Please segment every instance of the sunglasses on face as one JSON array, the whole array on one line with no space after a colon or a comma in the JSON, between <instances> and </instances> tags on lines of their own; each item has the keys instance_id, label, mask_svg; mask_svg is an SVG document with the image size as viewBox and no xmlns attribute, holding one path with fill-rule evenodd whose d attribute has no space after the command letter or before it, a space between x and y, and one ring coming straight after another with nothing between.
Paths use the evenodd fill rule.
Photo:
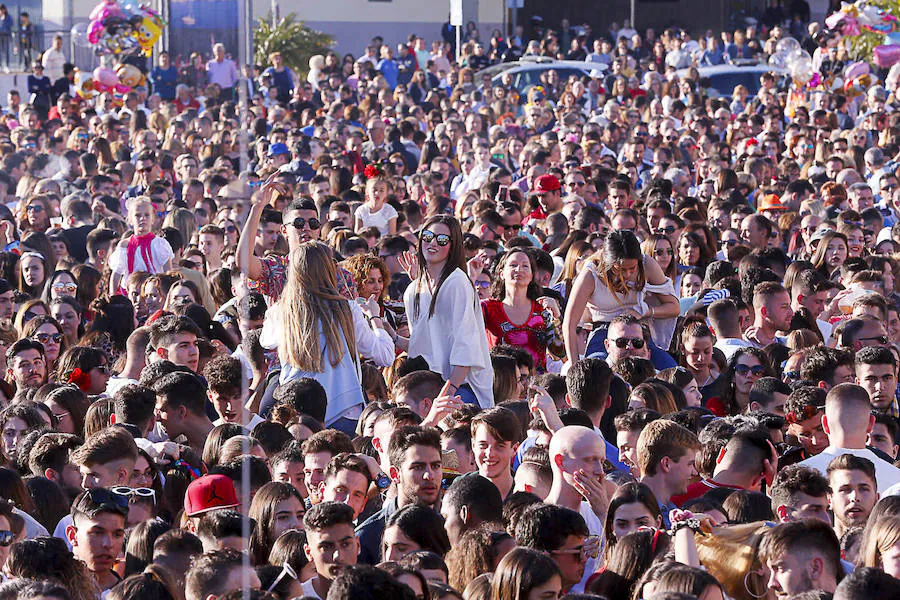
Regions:
<instances>
[{"instance_id":1,"label":"sunglasses on face","mask_svg":"<svg viewBox=\"0 0 900 600\"><path fill-rule=\"evenodd\" d=\"M39 333L32 337L41 343L41 344L45 344L51 341L57 344L61 343L64 337L63 334L59 333L50 334L48 333Z\"/></svg>"},{"instance_id":2,"label":"sunglasses on face","mask_svg":"<svg viewBox=\"0 0 900 600\"><path fill-rule=\"evenodd\" d=\"M307 224L310 230L319 230L321 226L321 222L315 218L305 219L301 217L296 217L291 224L295 229L302 230Z\"/></svg>"},{"instance_id":3,"label":"sunglasses on face","mask_svg":"<svg viewBox=\"0 0 900 600\"><path fill-rule=\"evenodd\" d=\"M486 281L480 280L474 282L475 287L481 289L485 289L489 288L491 281Z\"/></svg>"},{"instance_id":4,"label":"sunglasses on face","mask_svg":"<svg viewBox=\"0 0 900 600\"><path fill-rule=\"evenodd\" d=\"M73 283L54 283L52 287L53 290L59 292L66 292L72 294L76 293L77 289L77 284Z\"/></svg>"},{"instance_id":5,"label":"sunglasses on face","mask_svg":"<svg viewBox=\"0 0 900 600\"><path fill-rule=\"evenodd\" d=\"M620 349L624 349L631 345L635 349L642 349L645 344L644 340L641 338L619 338L615 340L610 340Z\"/></svg>"},{"instance_id":6,"label":"sunglasses on face","mask_svg":"<svg viewBox=\"0 0 900 600\"><path fill-rule=\"evenodd\" d=\"M760 365L750 366L742 364L739 364L734 367L735 372L744 376L751 372L755 376L761 376L765 374L766 370L764 366Z\"/></svg>"},{"instance_id":7,"label":"sunglasses on face","mask_svg":"<svg viewBox=\"0 0 900 600\"><path fill-rule=\"evenodd\" d=\"M42 205L38 204L39 205L30 205L26 207L26 212L32 212L39 213L44 211L44 207Z\"/></svg>"},{"instance_id":8,"label":"sunglasses on face","mask_svg":"<svg viewBox=\"0 0 900 600\"><path fill-rule=\"evenodd\" d=\"M733 239L729 239L725 240L721 240L719 243L720 247L728 247L730 248L736 246L738 243L738 241Z\"/></svg>"},{"instance_id":9,"label":"sunglasses on face","mask_svg":"<svg viewBox=\"0 0 900 600\"><path fill-rule=\"evenodd\" d=\"M422 242L427 243L431 243L432 241L436 241L437 245L443 247L449 245L451 241L451 237L446 234L436 234L429 230L425 230L421 235Z\"/></svg>"},{"instance_id":10,"label":"sunglasses on face","mask_svg":"<svg viewBox=\"0 0 900 600\"><path fill-rule=\"evenodd\" d=\"M658 235L671 235L676 230L675 226L670 225L665 227L658 227L652 232Z\"/></svg>"}]
</instances>

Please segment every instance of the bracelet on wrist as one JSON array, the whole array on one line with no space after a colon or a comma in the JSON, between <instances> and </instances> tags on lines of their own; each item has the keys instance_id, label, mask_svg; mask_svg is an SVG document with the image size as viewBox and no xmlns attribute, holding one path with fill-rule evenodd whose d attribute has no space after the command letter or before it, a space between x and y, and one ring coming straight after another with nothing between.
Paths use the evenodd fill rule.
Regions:
<instances>
[{"instance_id":1,"label":"bracelet on wrist","mask_svg":"<svg viewBox=\"0 0 900 600\"><path fill-rule=\"evenodd\" d=\"M689 529L696 533L702 531L701 524L699 520L695 518L691 518L673 523L671 529L671 534L674 535L679 531L683 529Z\"/></svg>"}]
</instances>

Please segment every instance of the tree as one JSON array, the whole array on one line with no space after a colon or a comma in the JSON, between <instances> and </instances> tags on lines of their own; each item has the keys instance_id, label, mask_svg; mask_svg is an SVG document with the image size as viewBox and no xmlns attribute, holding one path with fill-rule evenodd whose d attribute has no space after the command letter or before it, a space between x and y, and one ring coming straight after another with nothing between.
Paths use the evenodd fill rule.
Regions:
<instances>
[{"instance_id":1,"label":"tree","mask_svg":"<svg viewBox=\"0 0 900 600\"><path fill-rule=\"evenodd\" d=\"M305 75L309 69L309 59L314 55L327 53L335 42L330 35L307 27L302 21L298 21L295 13L291 13L280 19L273 27L271 14L259 20L254 32L255 51L254 55L255 63L261 65L268 65L271 52L280 52L286 66L299 75Z\"/></svg>"}]
</instances>

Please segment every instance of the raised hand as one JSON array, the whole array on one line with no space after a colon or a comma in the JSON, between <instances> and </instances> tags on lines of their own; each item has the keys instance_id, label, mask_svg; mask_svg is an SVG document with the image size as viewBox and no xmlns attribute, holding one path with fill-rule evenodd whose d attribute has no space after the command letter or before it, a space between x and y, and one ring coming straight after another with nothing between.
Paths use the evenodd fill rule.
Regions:
<instances>
[{"instance_id":1,"label":"raised hand","mask_svg":"<svg viewBox=\"0 0 900 600\"><path fill-rule=\"evenodd\" d=\"M398 261L411 280L415 280L418 276L418 259L416 253L408 250L404 252L398 257Z\"/></svg>"}]
</instances>

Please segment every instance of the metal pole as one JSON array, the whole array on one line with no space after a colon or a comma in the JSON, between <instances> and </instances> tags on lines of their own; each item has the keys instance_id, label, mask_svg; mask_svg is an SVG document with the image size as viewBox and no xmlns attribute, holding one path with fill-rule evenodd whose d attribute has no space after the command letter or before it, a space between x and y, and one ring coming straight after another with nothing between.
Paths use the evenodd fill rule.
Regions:
<instances>
[{"instance_id":1,"label":"metal pole","mask_svg":"<svg viewBox=\"0 0 900 600\"><path fill-rule=\"evenodd\" d=\"M456 61L459 66L461 59L461 26L456 26Z\"/></svg>"},{"instance_id":2,"label":"metal pole","mask_svg":"<svg viewBox=\"0 0 900 600\"><path fill-rule=\"evenodd\" d=\"M271 0L272 25L273 29L277 27L278 17L278 5L277 0Z\"/></svg>"},{"instance_id":3,"label":"metal pole","mask_svg":"<svg viewBox=\"0 0 900 600\"><path fill-rule=\"evenodd\" d=\"M518 13L518 0L512 0L512 14L511 33L510 38L514 38L516 35L516 27L518 23L517 17Z\"/></svg>"},{"instance_id":4,"label":"metal pole","mask_svg":"<svg viewBox=\"0 0 900 600\"><path fill-rule=\"evenodd\" d=\"M631 29L637 31L636 20L636 0L630 0L630 13Z\"/></svg>"},{"instance_id":5,"label":"metal pole","mask_svg":"<svg viewBox=\"0 0 900 600\"><path fill-rule=\"evenodd\" d=\"M251 0L241 0L238 5L238 14L239 24L238 28L239 42L239 59L240 63L239 70L240 75L238 85L238 105L241 127L239 132L240 164L241 173L245 171L248 165L248 154L249 116L247 82L243 72L243 66L253 62L252 7Z\"/></svg>"}]
</instances>

